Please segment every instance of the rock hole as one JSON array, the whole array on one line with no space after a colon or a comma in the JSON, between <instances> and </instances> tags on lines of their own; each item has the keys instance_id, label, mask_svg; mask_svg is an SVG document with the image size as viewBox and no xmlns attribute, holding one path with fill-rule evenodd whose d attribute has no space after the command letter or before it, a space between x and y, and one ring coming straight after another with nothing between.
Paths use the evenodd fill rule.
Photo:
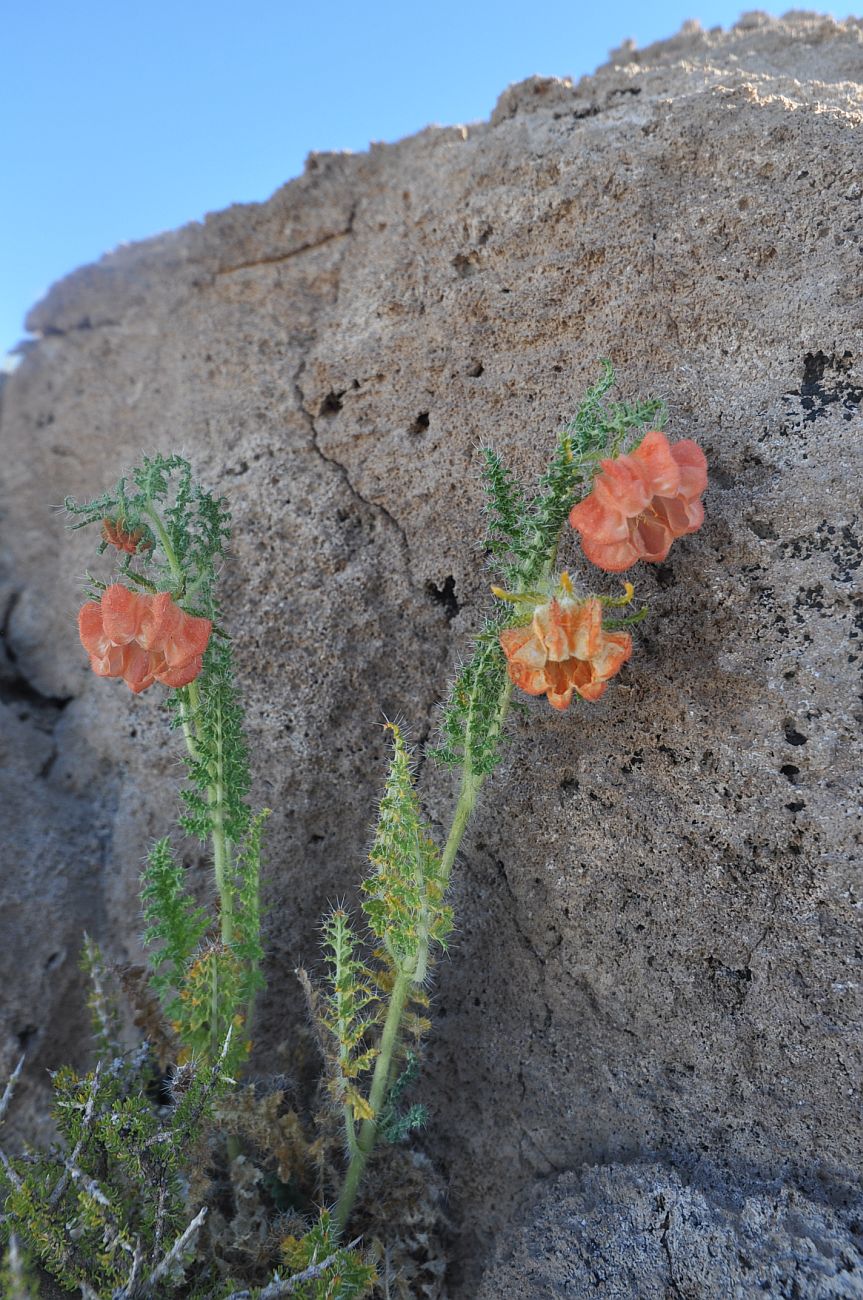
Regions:
<instances>
[{"instance_id":1,"label":"rock hole","mask_svg":"<svg viewBox=\"0 0 863 1300\"><path fill-rule=\"evenodd\" d=\"M58 964L62 962L65 953L61 950L50 954L44 965L44 970L49 971L55 968Z\"/></svg>"},{"instance_id":2,"label":"rock hole","mask_svg":"<svg viewBox=\"0 0 863 1300\"><path fill-rule=\"evenodd\" d=\"M473 363L466 373L470 377L478 378L484 373L484 365L478 361Z\"/></svg>"},{"instance_id":3,"label":"rock hole","mask_svg":"<svg viewBox=\"0 0 863 1300\"><path fill-rule=\"evenodd\" d=\"M33 1039L39 1032L38 1027L31 1024L27 1024L20 1030L16 1031L16 1035L21 1052L25 1052Z\"/></svg>"},{"instance_id":4,"label":"rock hole","mask_svg":"<svg viewBox=\"0 0 863 1300\"><path fill-rule=\"evenodd\" d=\"M309 836L307 843L310 844L315 844L323 842L325 837L322 834L314 833Z\"/></svg>"},{"instance_id":5,"label":"rock hole","mask_svg":"<svg viewBox=\"0 0 863 1300\"><path fill-rule=\"evenodd\" d=\"M780 767L780 773L784 776L794 785L800 772L800 768L793 764L785 764Z\"/></svg>"},{"instance_id":6,"label":"rock hole","mask_svg":"<svg viewBox=\"0 0 863 1300\"><path fill-rule=\"evenodd\" d=\"M435 602L443 607L446 618L450 622L460 611L460 605L455 594L455 580L453 575L448 575L440 588L431 581L426 583L426 591Z\"/></svg>"},{"instance_id":7,"label":"rock hole","mask_svg":"<svg viewBox=\"0 0 863 1300\"><path fill-rule=\"evenodd\" d=\"M338 414L342 409L343 404L341 400L345 390L336 391L331 389L321 403L319 410L319 416L332 416Z\"/></svg>"},{"instance_id":8,"label":"rock hole","mask_svg":"<svg viewBox=\"0 0 863 1300\"><path fill-rule=\"evenodd\" d=\"M774 527L769 521L757 519L751 519L749 522L749 527L754 534L761 539L768 540L776 540L778 535Z\"/></svg>"},{"instance_id":9,"label":"rock hole","mask_svg":"<svg viewBox=\"0 0 863 1300\"><path fill-rule=\"evenodd\" d=\"M422 411L417 416L413 423L409 427L408 432L413 435L418 435L428 430L429 427L430 415L428 411Z\"/></svg>"},{"instance_id":10,"label":"rock hole","mask_svg":"<svg viewBox=\"0 0 863 1300\"><path fill-rule=\"evenodd\" d=\"M559 789L563 794L570 795L578 792L579 788L579 781L573 777L565 777L559 784Z\"/></svg>"},{"instance_id":11,"label":"rock hole","mask_svg":"<svg viewBox=\"0 0 863 1300\"><path fill-rule=\"evenodd\" d=\"M452 259L452 265L456 271L459 278L467 278L476 274L478 269L477 263L478 258L476 253L465 254L460 252L456 257Z\"/></svg>"},{"instance_id":12,"label":"rock hole","mask_svg":"<svg viewBox=\"0 0 863 1300\"><path fill-rule=\"evenodd\" d=\"M784 733L786 742L794 746L806 744L808 738L798 730L796 728L792 719L786 719L784 725Z\"/></svg>"},{"instance_id":13,"label":"rock hole","mask_svg":"<svg viewBox=\"0 0 863 1300\"><path fill-rule=\"evenodd\" d=\"M793 813L799 812L805 809L806 805L804 800L795 800L786 804L785 808Z\"/></svg>"},{"instance_id":14,"label":"rock hole","mask_svg":"<svg viewBox=\"0 0 863 1300\"><path fill-rule=\"evenodd\" d=\"M672 567L667 564L658 564L654 566L654 571L657 583L660 588L667 588L673 584L674 580L674 573Z\"/></svg>"}]
</instances>

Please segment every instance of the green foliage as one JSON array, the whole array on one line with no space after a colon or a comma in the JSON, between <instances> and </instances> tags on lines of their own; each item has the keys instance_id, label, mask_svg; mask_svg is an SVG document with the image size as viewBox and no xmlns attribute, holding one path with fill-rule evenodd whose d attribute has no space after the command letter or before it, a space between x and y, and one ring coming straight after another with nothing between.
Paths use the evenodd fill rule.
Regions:
<instances>
[{"instance_id":1,"label":"green foliage","mask_svg":"<svg viewBox=\"0 0 863 1300\"><path fill-rule=\"evenodd\" d=\"M505 611L487 621L477 639L473 655L462 665L451 688L449 697L442 711L440 744L430 751L433 758L443 766L454 767L464 766L474 777L482 777L491 772L498 762L502 715L508 695L508 682L505 659L497 636L509 619L509 611Z\"/></svg>"},{"instance_id":2,"label":"green foliage","mask_svg":"<svg viewBox=\"0 0 863 1300\"><path fill-rule=\"evenodd\" d=\"M120 576L149 590L169 590L190 612L212 618L216 611L213 590L218 560L230 535L230 516L225 498L216 498L193 479L190 463L178 455L158 455L144 458L141 465L132 471L131 480L122 477L114 488L87 502L78 503L70 497L65 500L65 510L77 520L74 529L111 520L129 534L141 533L136 555L123 554L120 563ZM99 549L103 553L109 544L103 537Z\"/></svg>"},{"instance_id":3,"label":"green foliage","mask_svg":"<svg viewBox=\"0 0 863 1300\"><path fill-rule=\"evenodd\" d=\"M241 1031L244 1024L244 993L247 986L243 966L232 948L220 941L214 940L202 946L184 972L177 998L171 1004L177 1009L171 1026L183 1045L182 1059L197 1055L211 1060L219 1044L231 1030L231 1040L225 1063L226 1070L233 1075L244 1063L251 1044Z\"/></svg>"},{"instance_id":4,"label":"green foliage","mask_svg":"<svg viewBox=\"0 0 863 1300\"><path fill-rule=\"evenodd\" d=\"M372 1067L378 1054L378 1047L369 1043L370 1032L379 1024L381 1005L375 977L358 955L358 941L350 926L347 914L343 908L336 908L328 916L323 925L324 947L328 964L328 992L319 1011L320 1021L332 1039L334 1052L326 1054L332 1063L329 1083L331 1092L338 1103L349 1108L354 1121L373 1117L371 1107L357 1085L357 1079Z\"/></svg>"},{"instance_id":5,"label":"green foliage","mask_svg":"<svg viewBox=\"0 0 863 1300\"><path fill-rule=\"evenodd\" d=\"M143 937L150 950L151 981L173 1030L183 1045L183 1055L213 1056L231 1028L231 1045L225 1067L231 1073L244 1062L247 1046L240 1032L245 1005L250 997L258 970L256 954L254 961L244 960L236 948L217 941L203 942L210 923L207 912L196 906L186 890L183 869L176 861L168 839L160 840L151 848L143 878L142 899L147 927ZM252 952L252 945L244 945L244 954ZM255 927L254 943L260 945Z\"/></svg>"},{"instance_id":6,"label":"green foliage","mask_svg":"<svg viewBox=\"0 0 863 1300\"><path fill-rule=\"evenodd\" d=\"M185 973L209 925L209 919L205 911L194 904L187 891L183 867L176 860L169 840L164 838L157 841L150 850L142 877L141 899L146 927L143 938L149 950L148 959L153 972L151 982L171 1019L178 1019L176 996L184 981Z\"/></svg>"},{"instance_id":7,"label":"green foliage","mask_svg":"<svg viewBox=\"0 0 863 1300\"><path fill-rule=\"evenodd\" d=\"M301 1300L357 1300L368 1293L377 1276L374 1266L366 1262L358 1250L350 1247L339 1247L336 1226L329 1213L323 1210L316 1225L302 1238L289 1237L282 1243L283 1258L294 1282L290 1294ZM312 1272L327 1261L327 1265L318 1276L299 1282L297 1276L307 1271Z\"/></svg>"},{"instance_id":8,"label":"green foliage","mask_svg":"<svg viewBox=\"0 0 863 1300\"><path fill-rule=\"evenodd\" d=\"M243 966L243 979L242 998L246 1003L265 986L260 967L264 954L260 936L261 924L260 878L263 830L271 811L264 808L249 819L245 838L236 850L233 875L230 883L233 899L234 921L235 926L232 947Z\"/></svg>"},{"instance_id":9,"label":"green foliage","mask_svg":"<svg viewBox=\"0 0 863 1300\"><path fill-rule=\"evenodd\" d=\"M482 450L487 522L486 548L494 571L511 594L518 594L543 586L554 566L560 534L572 507L590 491L602 458L620 453L628 439L634 448L648 427L658 427L664 420L664 403L652 399L635 403L609 403L604 399L616 380L611 362L603 361L601 379L587 391L573 419L559 431L548 467L538 481L535 492L530 496L492 448ZM513 621L513 616L501 607L482 629L471 659L460 669L442 713L440 744L430 752L443 766L462 767L474 778L484 778L499 761L502 721L510 693L505 660L497 639L501 630Z\"/></svg>"},{"instance_id":10,"label":"green foliage","mask_svg":"<svg viewBox=\"0 0 863 1300\"><path fill-rule=\"evenodd\" d=\"M49 1151L13 1159L3 1156L0 1180L5 1196L3 1231L8 1239L14 1235L64 1289L79 1289L84 1297L168 1295L184 1280L183 1252L173 1249L187 1225L184 1160L199 1140L215 1103L228 1087L221 1061L208 1068L187 1067L175 1080L173 1104L156 1109L146 1095L150 1074L147 1046L132 1055L121 1057L83 1076L66 1067L53 1074L54 1102L53 1115L62 1143Z\"/></svg>"},{"instance_id":11,"label":"green foliage","mask_svg":"<svg viewBox=\"0 0 863 1300\"><path fill-rule=\"evenodd\" d=\"M251 814L246 798L251 786L247 742L245 737L243 711L236 691L230 643L225 638L213 636L205 654L202 673L193 683L174 692L171 704L175 711L174 727L189 726L194 736L186 764L192 788L180 792L186 808L180 823L187 833L206 842L216 830L237 844L249 830Z\"/></svg>"},{"instance_id":12,"label":"green foliage","mask_svg":"<svg viewBox=\"0 0 863 1300\"><path fill-rule=\"evenodd\" d=\"M371 930L383 944L397 970L421 984L426 974L430 941L444 946L452 924L452 911L442 902L446 883L441 867L440 854L423 819L411 769L411 757L396 724L387 724L393 739L393 753L378 816L374 840L369 859L375 870L361 885L366 897L363 907Z\"/></svg>"},{"instance_id":13,"label":"green foliage","mask_svg":"<svg viewBox=\"0 0 863 1300\"><path fill-rule=\"evenodd\" d=\"M98 946L85 934L80 966L87 976L89 989L87 1004L91 1017L95 1039L101 1055L112 1057L120 1054L120 1034L121 1018L119 1008L107 981L102 953Z\"/></svg>"},{"instance_id":14,"label":"green foliage","mask_svg":"<svg viewBox=\"0 0 863 1300\"><path fill-rule=\"evenodd\" d=\"M378 1135L389 1144L393 1145L403 1140L412 1131L424 1127L427 1120L427 1108L420 1104L413 1104L404 1111L400 1111L399 1107L403 1095L416 1080L419 1072L419 1058L415 1052L408 1050L405 1058L406 1062L405 1067L390 1087L386 1100L377 1124Z\"/></svg>"},{"instance_id":15,"label":"green foliage","mask_svg":"<svg viewBox=\"0 0 863 1300\"><path fill-rule=\"evenodd\" d=\"M6 1254L0 1267L0 1294L4 1300L39 1300L40 1293L38 1284L31 1270L28 1258L21 1248L17 1235L13 1233L9 1236Z\"/></svg>"},{"instance_id":16,"label":"green foliage","mask_svg":"<svg viewBox=\"0 0 863 1300\"><path fill-rule=\"evenodd\" d=\"M169 695L174 727L182 730L186 743L189 786L180 792L184 807L180 820L182 830L212 845L219 909L220 943L202 943L213 919L189 897L167 838L152 848L142 882L147 944L151 945L152 986L188 1052L208 1051L211 1061L217 1055L227 1027L247 1019L255 992L262 987L260 929L260 872L263 813L253 817L247 799L251 783L242 708L236 692L230 640L218 626L219 610L215 589L218 563L230 535L230 517L225 500L214 496L193 479L190 463L178 455L148 457L110 491L87 503L65 502L78 527L99 523L103 530L100 551L106 551L109 536L119 532L126 543L138 539L134 555L118 551L119 579L149 591L168 591L185 612L210 619L214 626L198 678ZM233 1038L230 1068L240 1064L244 1049L239 1032Z\"/></svg>"}]
</instances>

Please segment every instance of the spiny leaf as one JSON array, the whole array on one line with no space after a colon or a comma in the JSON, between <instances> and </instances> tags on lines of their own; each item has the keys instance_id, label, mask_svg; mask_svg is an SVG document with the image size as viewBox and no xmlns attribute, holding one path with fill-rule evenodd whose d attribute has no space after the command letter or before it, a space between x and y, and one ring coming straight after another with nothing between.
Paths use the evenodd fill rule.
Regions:
<instances>
[{"instance_id":1,"label":"spiny leaf","mask_svg":"<svg viewBox=\"0 0 863 1300\"><path fill-rule=\"evenodd\" d=\"M452 924L450 909L443 904L444 883L439 853L428 826L422 817L411 769L411 757L396 724L386 724L393 740L393 752L379 812L373 845L369 857L374 872L361 884L366 897L363 908L372 931L380 940L398 969L420 981L424 978L429 941L444 942Z\"/></svg>"}]
</instances>

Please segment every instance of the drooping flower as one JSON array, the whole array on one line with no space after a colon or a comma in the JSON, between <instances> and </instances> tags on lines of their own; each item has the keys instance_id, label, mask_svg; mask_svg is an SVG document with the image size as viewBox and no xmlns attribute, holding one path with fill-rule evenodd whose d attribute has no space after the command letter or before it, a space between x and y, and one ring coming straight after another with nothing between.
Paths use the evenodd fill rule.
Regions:
<instances>
[{"instance_id":1,"label":"drooping flower","mask_svg":"<svg viewBox=\"0 0 863 1300\"><path fill-rule=\"evenodd\" d=\"M201 671L203 654L208 643L212 627L210 620L189 615L174 602L168 593L145 595L133 592L120 583L105 589L100 602L89 601L81 609L79 615L79 633L94 672L103 677L121 677L133 692L138 693L157 681L172 687L187 686Z\"/></svg>"},{"instance_id":2,"label":"drooping flower","mask_svg":"<svg viewBox=\"0 0 863 1300\"><path fill-rule=\"evenodd\" d=\"M631 656L633 640L627 632L606 632L602 625L602 602L594 597L578 600L570 595L571 587L565 574L564 594L536 607L530 624L505 630L500 633L500 642L507 660L508 673L513 683L528 694L536 696L546 694L550 705L559 710L567 709L575 692L588 702L598 700L606 690L607 683Z\"/></svg>"},{"instance_id":3,"label":"drooping flower","mask_svg":"<svg viewBox=\"0 0 863 1300\"><path fill-rule=\"evenodd\" d=\"M703 451L690 439L671 445L663 433L650 430L634 452L601 461L602 471L596 478L591 493L571 510L570 523L580 533L583 550L589 561L607 572L621 572L639 560L654 562L665 560L673 540L699 529L705 515L700 497L707 485L707 464Z\"/></svg>"},{"instance_id":4,"label":"drooping flower","mask_svg":"<svg viewBox=\"0 0 863 1300\"><path fill-rule=\"evenodd\" d=\"M102 536L105 542L128 554L136 554L145 535L143 529L127 530L122 519L106 517L102 522ZM152 542L147 541L142 549L152 549Z\"/></svg>"}]
</instances>

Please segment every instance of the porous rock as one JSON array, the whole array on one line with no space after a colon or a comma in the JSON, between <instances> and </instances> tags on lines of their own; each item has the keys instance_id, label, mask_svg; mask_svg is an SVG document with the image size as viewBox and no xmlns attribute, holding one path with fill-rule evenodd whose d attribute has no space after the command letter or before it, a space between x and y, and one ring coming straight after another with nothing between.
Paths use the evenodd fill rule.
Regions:
<instances>
[{"instance_id":1,"label":"porous rock","mask_svg":"<svg viewBox=\"0 0 863 1300\"><path fill-rule=\"evenodd\" d=\"M589 1300L666 1300L670 1297L720 1297L724 1300L747 1300L751 1297L804 1297L808 1300L854 1300L863 1295L863 1255L860 1232L849 1226L849 1214L808 1200L795 1190L772 1188L729 1200L714 1200L709 1190L685 1185L676 1173L657 1164L589 1168L581 1174L568 1173L548 1181L527 1195L511 1234L503 1234L497 1258L484 1277L476 1300Z\"/></svg>"},{"instance_id":2,"label":"porous rock","mask_svg":"<svg viewBox=\"0 0 863 1300\"><path fill-rule=\"evenodd\" d=\"M861 1165L860 774L861 501L863 24L797 13L778 20L751 13L727 34L688 24L676 38L640 51L628 45L582 82L538 78L506 91L488 125L433 130L361 155L311 155L305 173L271 198L116 252L58 284L28 318L38 336L2 392L4 631L14 678L3 782L8 817L0 930L4 1058L30 1050L21 1124L42 1112L48 1067L87 1049L75 955L83 918L118 959L138 956L137 876L148 839L164 831L176 761L156 690L137 699L90 674L74 633L78 576L91 561L87 536L65 534L56 503L100 491L144 451L179 447L230 500L237 531L224 588L248 710L258 801L271 807L266 887L269 988L256 1033L260 1069L285 1069L303 1011L292 973L298 959L316 961L316 921L326 902L353 892L385 763L381 713L408 718L418 744L486 600L475 448L488 439L525 475L540 470L554 430L610 355L626 398L650 391L668 398L672 436L697 438L709 456L711 479L705 528L632 576L653 610L630 664L600 704L555 714L540 700L519 718L460 855L454 891L458 927L450 959L441 966L422 1092L431 1114L425 1145L450 1182L454 1293L468 1296L522 1190L540 1176L658 1154L686 1178L705 1161L739 1193L774 1180L824 1203L841 1200ZM442 828L454 801L451 777L425 764L420 778L429 813ZM206 867L190 849L191 878L206 891Z\"/></svg>"}]
</instances>

